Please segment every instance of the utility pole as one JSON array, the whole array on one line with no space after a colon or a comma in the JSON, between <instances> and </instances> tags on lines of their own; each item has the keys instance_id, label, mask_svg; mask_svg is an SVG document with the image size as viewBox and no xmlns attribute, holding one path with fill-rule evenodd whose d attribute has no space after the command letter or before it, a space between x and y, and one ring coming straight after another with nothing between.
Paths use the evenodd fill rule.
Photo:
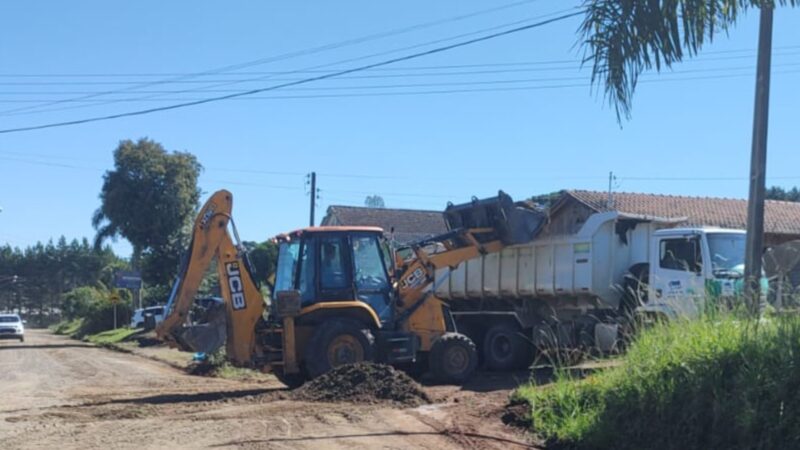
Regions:
<instances>
[{"instance_id":1,"label":"utility pole","mask_svg":"<svg viewBox=\"0 0 800 450\"><path fill-rule=\"evenodd\" d=\"M315 206L317 197L316 182L316 172L311 172L310 177L310 221L309 226L315 226Z\"/></svg>"},{"instance_id":2,"label":"utility pole","mask_svg":"<svg viewBox=\"0 0 800 450\"><path fill-rule=\"evenodd\" d=\"M770 79L773 18L773 8L765 3L760 7L760 21L755 100L748 205L745 270L744 275L746 299L753 315L758 314L761 290L760 285L762 265L764 222L765 182Z\"/></svg>"}]
</instances>

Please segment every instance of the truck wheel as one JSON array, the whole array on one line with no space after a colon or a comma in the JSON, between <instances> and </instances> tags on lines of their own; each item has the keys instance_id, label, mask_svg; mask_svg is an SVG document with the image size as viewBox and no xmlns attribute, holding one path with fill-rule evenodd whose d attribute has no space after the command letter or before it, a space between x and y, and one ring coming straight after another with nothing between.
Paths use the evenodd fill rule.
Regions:
<instances>
[{"instance_id":1,"label":"truck wheel","mask_svg":"<svg viewBox=\"0 0 800 450\"><path fill-rule=\"evenodd\" d=\"M429 355L429 365L434 378L441 383L447 383L460 384L466 381L476 369L478 360L475 344L465 335L457 333L446 333L434 342Z\"/></svg>"},{"instance_id":2,"label":"truck wheel","mask_svg":"<svg viewBox=\"0 0 800 450\"><path fill-rule=\"evenodd\" d=\"M489 329L485 336L482 347L482 351L486 365L489 370L502 371L515 369L526 367L532 362L533 356L533 346L521 335L521 331L518 327L506 324L498 324Z\"/></svg>"},{"instance_id":3,"label":"truck wheel","mask_svg":"<svg viewBox=\"0 0 800 450\"><path fill-rule=\"evenodd\" d=\"M338 366L342 365L374 360L375 350L374 338L370 330L360 323L349 319L334 319L319 325L310 340L305 355L305 363L309 377L314 378Z\"/></svg>"}]
</instances>

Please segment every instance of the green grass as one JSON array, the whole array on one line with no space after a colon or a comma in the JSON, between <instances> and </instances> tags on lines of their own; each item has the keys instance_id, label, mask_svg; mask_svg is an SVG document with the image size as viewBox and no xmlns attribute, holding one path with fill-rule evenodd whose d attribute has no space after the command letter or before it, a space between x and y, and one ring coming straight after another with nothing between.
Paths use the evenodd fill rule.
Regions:
<instances>
[{"instance_id":1,"label":"green grass","mask_svg":"<svg viewBox=\"0 0 800 450\"><path fill-rule=\"evenodd\" d=\"M95 344L102 345L115 344L123 341L127 338L139 332L140 330L125 327L114 330L105 331L95 334L86 336L85 340Z\"/></svg>"},{"instance_id":2,"label":"green grass","mask_svg":"<svg viewBox=\"0 0 800 450\"><path fill-rule=\"evenodd\" d=\"M585 449L613 448L618 449L763 449L800 447L800 317L782 317L764 321L741 321L731 318L661 325L642 333L632 345L620 366L582 380L575 380L563 375L551 386L522 386L514 395L531 404L531 428L554 446Z\"/></svg>"},{"instance_id":3,"label":"green grass","mask_svg":"<svg viewBox=\"0 0 800 450\"><path fill-rule=\"evenodd\" d=\"M50 329L53 333L61 335L66 335L71 337L76 336L79 332L83 325L83 321L80 319L76 319L74 320L64 320L50 327Z\"/></svg>"}]
</instances>

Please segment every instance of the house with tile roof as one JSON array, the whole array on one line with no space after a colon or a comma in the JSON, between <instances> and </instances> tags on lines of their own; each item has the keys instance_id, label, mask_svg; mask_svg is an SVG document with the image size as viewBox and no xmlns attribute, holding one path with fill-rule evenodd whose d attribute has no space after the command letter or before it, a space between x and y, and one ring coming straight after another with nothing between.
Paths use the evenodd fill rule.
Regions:
<instances>
[{"instance_id":1,"label":"house with tile roof","mask_svg":"<svg viewBox=\"0 0 800 450\"><path fill-rule=\"evenodd\" d=\"M322 220L321 225L326 226L376 226L384 229L388 236L393 230L395 240L401 245L435 236L447 232L447 226L442 211L361 207L335 205L328 208L325 216Z\"/></svg>"},{"instance_id":2,"label":"house with tile roof","mask_svg":"<svg viewBox=\"0 0 800 450\"><path fill-rule=\"evenodd\" d=\"M747 201L742 199L664 195L656 194L616 192L609 196L609 192L578 190L565 190L549 209L549 222L543 233L553 235L576 233L591 215L598 212L615 211L632 215L650 217L675 226L704 226L737 229L746 229ZM379 226L388 232L394 228L396 240L401 244L437 235L448 231L441 211L360 207L335 205L328 208L323 225ZM769 247L800 238L800 203L783 201L767 200L765 207L765 246Z\"/></svg>"},{"instance_id":3,"label":"house with tile roof","mask_svg":"<svg viewBox=\"0 0 800 450\"><path fill-rule=\"evenodd\" d=\"M611 194L607 192L576 190L567 190L561 196L550 208L550 223L547 231L551 234L568 234L576 232L590 215L598 212L613 211L656 218L667 219L678 226L704 226L737 229L745 229L747 220L747 201L742 199L682 196L620 192ZM800 238L800 203L768 200L765 205L765 246L769 247Z\"/></svg>"}]
</instances>

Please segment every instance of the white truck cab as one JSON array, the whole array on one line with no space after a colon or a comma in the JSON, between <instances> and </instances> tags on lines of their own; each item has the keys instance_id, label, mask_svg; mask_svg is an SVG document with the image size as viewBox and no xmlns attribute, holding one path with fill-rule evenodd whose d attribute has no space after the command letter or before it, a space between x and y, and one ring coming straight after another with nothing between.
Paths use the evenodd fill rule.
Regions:
<instances>
[{"instance_id":1,"label":"white truck cab","mask_svg":"<svg viewBox=\"0 0 800 450\"><path fill-rule=\"evenodd\" d=\"M700 315L706 307L708 301L728 301L742 294L746 234L744 230L736 230L713 228L671 228L654 231L651 242L647 301L640 307L640 312L662 314L668 318L683 317L694 318Z\"/></svg>"}]
</instances>

